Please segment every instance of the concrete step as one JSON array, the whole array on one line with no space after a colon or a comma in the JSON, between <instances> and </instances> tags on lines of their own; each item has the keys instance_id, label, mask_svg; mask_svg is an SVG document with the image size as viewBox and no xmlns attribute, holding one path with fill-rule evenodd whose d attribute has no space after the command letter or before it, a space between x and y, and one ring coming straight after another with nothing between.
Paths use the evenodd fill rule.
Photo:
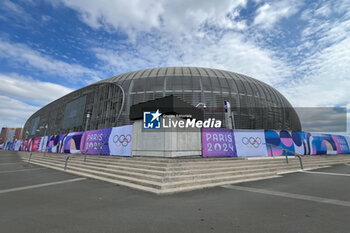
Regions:
<instances>
[{"instance_id":1,"label":"concrete step","mask_svg":"<svg viewBox=\"0 0 350 233\"><path fill-rule=\"evenodd\" d=\"M101 160L88 160L85 162L83 160L83 158L79 157L74 157L74 156L70 158L69 161L80 161L85 163L93 163L96 165L100 164L103 165L119 165L125 167L131 167L137 169L147 169L159 171L166 171L165 164L153 165L147 165L128 163L120 163L116 161L115 163L111 163ZM45 156L46 158L56 160L54 159L59 159L64 160L65 158L65 156ZM41 156L33 155L32 158L44 158L44 156Z\"/></svg>"},{"instance_id":2,"label":"concrete step","mask_svg":"<svg viewBox=\"0 0 350 233\"><path fill-rule=\"evenodd\" d=\"M275 166L280 166L285 164L285 161L281 161L277 163L259 163L257 164L252 162L243 164L226 164L226 166L222 165L218 166L214 166L210 163L193 166L176 166L178 167L173 166L169 167L165 164L161 165L164 167L157 166L156 168L147 166L137 166L126 164L107 164L102 162L104 161L92 162L91 161L83 162L82 160L72 157L68 163L79 163L90 164L95 166L106 167L124 170L128 170L141 171L147 174L152 173L153 175L157 175L162 174L163 171L172 171L177 174L183 171L183 174L187 174L194 173L192 174L203 172L200 170L206 169L211 171L218 170L244 169L248 169L253 167L260 168L258 167ZM337 160L334 159L330 160L324 160L320 161L314 160L303 160L304 167L311 163L315 162L318 163L322 163L323 161L336 163L340 162L344 162L346 160ZM63 156L57 157L46 157L42 157L43 158L52 159L59 159L63 160L64 158ZM299 164L299 160L289 160L289 164ZM40 156L37 158L41 158Z\"/></svg>"},{"instance_id":3,"label":"concrete step","mask_svg":"<svg viewBox=\"0 0 350 233\"><path fill-rule=\"evenodd\" d=\"M225 159L225 161L222 161L221 158L217 161L213 161L209 163L204 161L200 161L197 159L198 162L193 162L189 163L179 162L175 163L171 162L172 160L167 159L168 163L165 162L161 163L144 163L139 161L135 163L133 162L133 158L128 158L124 161L115 157L112 159L107 159L104 157L112 157L110 156L99 156L101 157L95 156L89 156L92 157L88 159L87 162L91 162L103 164L116 165L120 165L124 167L127 166L140 169L153 170L165 171L166 169L164 165L166 164L167 169L179 170L183 170L183 168L188 167L188 169L195 167L201 167L201 165L205 165L206 168L212 168L227 167L230 163L233 166L242 166L246 165L251 166L253 161L249 160L236 160L232 159L232 160ZM283 164L285 160L283 159L270 159L268 163ZM254 164L266 164L266 159L261 159L259 160L254 160ZM70 160L80 160L84 159L80 156L73 156ZM299 161L296 159L290 158L289 160L290 162L295 161ZM54 157L58 156L62 157L62 154L54 154ZM311 155L307 160L314 160ZM141 160L141 158L137 158L137 160ZM185 159L179 159L182 161ZM334 158L328 158L331 159L336 159ZM350 155L349 158L350 161Z\"/></svg>"},{"instance_id":4,"label":"concrete step","mask_svg":"<svg viewBox=\"0 0 350 233\"><path fill-rule=\"evenodd\" d=\"M115 183L121 182L130 183L134 185L143 186L148 188L149 190L157 193L157 190L163 190L163 194L168 189L175 189L179 187L189 187L194 185L202 187L206 187L219 182L233 182L238 180L243 181L248 179L257 178L261 178L267 176L272 176L276 175L275 172L268 172L258 173L243 175L228 175L217 177L203 178L197 177L194 179L163 183L159 182L147 181L140 179L136 179L132 177L128 176L117 175L109 173L88 169L73 167L68 167L66 172L72 173L76 172L85 175L98 177L103 180L108 179L113 179ZM63 170L62 167L57 165L56 163L40 162L33 160L32 163L39 165L49 166L54 169Z\"/></svg>"},{"instance_id":5,"label":"concrete step","mask_svg":"<svg viewBox=\"0 0 350 233\"><path fill-rule=\"evenodd\" d=\"M190 166L193 164L198 164L206 163L210 160L212 165L217 164L238 163L247 163L248 161L244 159L230 158L231 159L221 158L217 158L216 160L204 158L202 159L197 159L188 161L185 159L180 158L176 160L172 159L167 159L152 161L148 158L145 161L138 157L130 157L124 158L126 157L108 156L94 156L90 155L87 159L89 161L94 160L92 161L107 163L117 163L130 164L128 163L135 164L155 166L161 166L164 164L176 164L176 166L180 165ZM46 157L59 157L66 156L67 154L46 153ZM70 154L72 158L78 158L83 159L83 156L79 154L73 154L75 155ZM264 160L256 160L255 163L264 163ZM281 157L274 157L277 159L272 159L277 163ZM33 153L33 155L39 155L44 153Z\"/></svg>"},{"instance_id":6,"label":"concrete step","mask_svg":"<svg viewBox=\"0 0 350 233\"><path fill-rule=\"evenodd\" d=\"M233 182L238 180L243 181L248 179L257 178L267 177L276 176L276 172L263 172L261 173L256 173L243 175L225 176L210 178L200 179L196 179L183 181L171 182L165 183L162 187L163 190L181 188L195 186L200 186L205 187L208 185L217 183L228 182Z\"/></svg>"},{"instance_id":7,"label":"concrete step","mask_svg":"<svg viewBox=\"0 0 350 233\"><path fill-rule=\"evenodd\" d=\"M289 163L287 164L284 157L263 159L251 159L211 158L208 160L205 158L176 159L148 158L139 157L127 158L123 158L107 156L88 156L87 161L84 163L82 155L73 155L69 160L66 172L122 185L155 193L168 193L208 187L271 177L276 177L278 173L285 172L296 171L300 169L299 159L292 157L289 158ZM311 156L303 158L304 169L313 169L335 164L350 163L350 157L344 156ZM65 162L65 154L48 154L44 157L42 153L33 153L31 163L47 167L58 170L63 170ZM28 160L29 153L19 153L23 160Z\"/></svg>"},{"instance_id":8,"label":"concrete step","mask_svg":"<svg viewBox=\"0 0 350 233\"><path fill-rule=\"evenodd\" d=\"M224 170L225 171L219 170L212 171L204 170L200 171L200 173L196 174L187 174L185 175L181 173L164 173L156 175L151 175L140 172L136 172L125 170L119 170L111 168L107 168L85 164L86 163L74 163L74 161L70 161L67 169L72 169L76 168L87 169L93 171L111 174L123 176L132 177L136 179L141 179L149 181L153 181L162 183L167 182L171 182L200 179L213 178L225 176L230 176L243 175L247 174L265 172L265 171L278 173L289 170L295 170L300 169L298 164L290 165L292 164L286 164L283 166L272 166L267 165L263 167L249 167L243 170L238 167L236 169ZM47 159L33 159L35 162L52 166L58 165L59 163L63 164L59 167L64 167L64 160L51 161ZM306 167L316 167L328 165L323 163L321 164L311 164Z\"/></svg>"},{"instance_id":9,"label":"concrete step","mask_svg":"<svg viewBox=\"0 0 350 233\"><path fill-rule=\"evenodd\" d=\"M65 171L65 172L78 175L81 176L90 178L104 181L119 185L121 185L135 189L150 192L156 193L158 194L159 187L157 188L150 187L147 185L142 184L144 183L138 184L137 184L129 182L129 180L125 182L114 178L108 178L104 177L99 174L96 175L88 173L84 171L81 172L76 170L67 170L69 171ZM42 163L32 162L32 163L40 166L44 166L49 168L61 171L64 171L64 169L59 166L57 166L43 165Z\"/></svg>"},{"instance_id":10,"label":"concrete step","mask_svg":"<svg viewBox=\"0 0 350 233\"><path fill-rule=\"evenodd\" d=\"M122 174L126 173L131 175L140 173L146 176L151 175L150 177L155 176L164 176L165 174L168 176L187 176L205 174L207 173L213 175L217 173L231 172L233 171L242 173L252 171L258 171L266 169L271 169L286 168L294 166L295 167L299 167L299 163L291 163L287 164L285 163L276 165L276 164L253 165L249 166L231 166L216 168L188 167L188 170L181 170L177 171L169 170L166 174L165 171L162 172L143 169L136 169L128 167L118 166L106 164L97 164L90 162L85 162L81 161L69 160L69 166L90 167L88 168L99 170L104 170L108 171ZM310 167L314 167L318 165L327 165L335 163L342 163L342 161L322 162L317 163L310 161L304 163L305 168ZM35 159L38 160L50 162L53 159L47 158L39 158L41 157ZM55 162L64 164L64 160L62 159L55 158Z\"/></svg>"},{"instance_id":11,"label":"concrete step","mask_svg":"<svg viewBox=\"0 0 350 233\"><path fill-rule=\"evenodd\" d=\"M112 174L132 177L134 178L141 179L158 182L168 182L206 178L234 175L241 175L268 170L269 171L273 171L277 172L279 168L275 167L269 167L267 166L263 168L258 169L254 168L242 170L240 169L233 169L226 171L219 171L209 172L205 170L201 171L201 173L193 175L194 174L188 175L177 174L171 173L164 173L160 175L156 176L148 175L148 174L132 172L128 171L122 171L115 169L106 168L89 165L81 163L75 163L72 161L70 161L67 169L77 168L88 169L94 171ZM39 163L43 165L47 164L48 165L53 166L57 165L61 163L62 165L60 167L64 166L64 161L56 160L57 161L52 161L45 159L33 159L32 161ZM291 168L295 169L297 166L292 167L287 165L283 166L285 167L280 167L279 170L287 169L291 169Z\"/></svg>"},{"instance_id":12,"label":"concrete step","mask_svg":"<svg viewBox=\"0 0 350 233\"><path fill-rule=\"evenodd\" d=\"M128 171L123 171L114 169L95 167L90 165L80 164L68 163L67 170L74 169L83 169L92 171L97 172L105 173L123 176L127 177L131 177L136 179L148 181L162 182L164 175L160 175L156 176L147 174L139 173ZM43 165L47 164L48 165L53 166L64 167L64 161L50 161L44 160L32 159L33 162L40 163ZM57 163L57 162L61 162L62 163Z\"/></svg>"},{"instance_id":13,"label":"concrete step","mask_svg":"<svg viewBox=\"0 0 350 233\"><path fill-rule=\"evenodd\" d=\"M222 172L226 171L239 170L245 170L258 168L277 167L286 164L284 163L280 164L261 164L255 165L253 164L249 166L248 165L242 166L235 164L229 166L213 167L215 168L209 167L186 167L186 171L184 166L179 168L182 170L175 171L171 169L168 170L168 174L178 175L183 174L183 175L198 174L205 172L208 173ZM161 169L164 171L156 171L151 168L147 169L142 169L130 167L119 165L113 165L101 163L96 163L87 161L86 163L81 160L77 160L71 159L69 161L69 165L85 166L89 166L92 168L97 167L102 169L103 168L119 170L125 171L140 172L144 174L159 175L164 175L165 169ZM49 161L54 160L58 162L64 163L64 158L50 158L38 156L34 157L36 160Z\"/></svg>"},{"instance_id":14,"label":"concrete step","mask_svg":"<svg viewBox=\"0 0 350 233\"><path fill-rule=\"evenodd\" d=\"M129 182L130 183L139 185L155 189L161 189L161 187L162 183L148 180L146 180L139 178L135 178L130 176L118 175L110 173L83 168L73 166L71 167L67 167L67 168L66 172L70 173L71 171L78 172L81 174L87 174L102 177L100 178L105 178L114 179L117 181ZM47 162L33 160L31 163L59 170L63 170L62 166L55 163L51 163Z\"/></svg>"}]
</instances>

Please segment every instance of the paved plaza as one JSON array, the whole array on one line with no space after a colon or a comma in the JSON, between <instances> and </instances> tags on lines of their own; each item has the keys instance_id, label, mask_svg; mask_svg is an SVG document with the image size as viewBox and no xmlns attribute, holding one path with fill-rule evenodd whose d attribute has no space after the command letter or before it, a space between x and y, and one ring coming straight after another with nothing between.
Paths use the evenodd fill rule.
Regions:
<instances>
[{"instance_id":1,"label":"paved plaza","mask_svg":"<svg viewBox=\"0 0 350 233\"><path fill-rule=\"evenodd\" d=\"M249 232L253 233L290 232L333 232L349 232L350 226L350 166L345 164L311 171L286 174L279 178L270 179L174 194L168 195L159 195L131 189L96 180L89 179L30 164L20 159L16 152L8 151L0 151L0 223L2 232L41 232L45 233L68 232L186 232Z\"/></svg>"}]
</instances>

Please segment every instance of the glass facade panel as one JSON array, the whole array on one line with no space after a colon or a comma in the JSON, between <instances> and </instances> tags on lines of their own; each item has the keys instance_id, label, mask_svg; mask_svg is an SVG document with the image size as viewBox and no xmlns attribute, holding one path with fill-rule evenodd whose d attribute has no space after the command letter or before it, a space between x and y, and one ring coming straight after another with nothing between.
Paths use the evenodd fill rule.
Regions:
<instances>
[{"instance_id":1,"label":"glass facade panel","mask_svg":"<svg viewBox=\"0 0 350 233\"><path fill-rule=\"evenodd\" d=\"M167 88L165 89L170 90L181 90L181 91L183 90L182 79L184 77L180 76L175 76L173 77L167 77Z\"/></svg>"},{"instance_id":2,"label":"glass facade panel","mask_svg":"<svg viewBox=\"0 0 350 233\"><path fill-rule=\"evenodd\" d=\"M182 78L182 89L185 90L193 90L192 77L188 76L186 76Z\"/></svg>"},{"instance_id":3,"label":"glass facade panel","mask_svg":"<svg viewBox=\"0 0 350 233\"><path fill-rule=\"evenodd\" d=\"M221 92L221 86L218 78L216 77L210 77L212 86L212 90L217 92Z\"/></svg>"},{"instance_id":4,"label":"glass facade panel","mask_svg":"<svg viewBox=\"0 0 350 233\"><path fill-rule=\"evenodd\" d=\"M228 83L226 78L218 78L221 88L221 89L223 93L225 92L229 93L230 91L230 87Z\"/></svg>"},{"instance_id":5,"label":"glass facade panel","mask_svg":"<svg viewBox=\"0 0 350 233\"><path fill-rule=\"evenodd\" d=\"M210 77L204 76L202 77L201 78L201 79L203 87L203 91L212 91L212 85Z\"/></svg>"},{"instance_id":6,"label":"glass facade panel","mask_svg":"<svg viewBox=\"0 0 350 233\"><path fill-rule=\"evenodd\" d=\"M201 83L200 77L196 76L192 76L190 79L192 80L192 86L193 90L201 90L201 86L200 81Z\"/></svg>"},{"instance_id":7,"label":"glass facade panel","mask_svg":"<svg viewBox=\"0 0 350 233\"><path fill-rule=\"evenodd\" d=\"M145 83L148 81L145 79L134 79L132 80L133 86L132 92L143 92L145 87Z\"/></svg>"}]
</instances>

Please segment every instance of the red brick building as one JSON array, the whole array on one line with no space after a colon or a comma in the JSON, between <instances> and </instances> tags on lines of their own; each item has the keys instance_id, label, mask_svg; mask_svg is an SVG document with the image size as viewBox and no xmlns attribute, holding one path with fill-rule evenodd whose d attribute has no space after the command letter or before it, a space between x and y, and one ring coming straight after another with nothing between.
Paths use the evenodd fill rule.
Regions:
<instances>
[{"instance_id":1,"label":"red brick building","mask_svg":"<svg viewBox=\"0 0 350 233\"><path fill-rule=\"evenodd\" d=\"M4 127L1 129L0 140L0 144L2 144L7 141L18 140L18 139L22 139L22 136L23 128L10 128Z\"/></svg>"}]
</instances>

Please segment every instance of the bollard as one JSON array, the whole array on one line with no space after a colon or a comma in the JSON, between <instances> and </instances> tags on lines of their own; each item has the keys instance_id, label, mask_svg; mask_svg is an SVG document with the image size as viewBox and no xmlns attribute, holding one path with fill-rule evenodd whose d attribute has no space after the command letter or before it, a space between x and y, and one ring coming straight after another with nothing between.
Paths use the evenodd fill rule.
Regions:
<instances>
[{"instance_id":1,"label":"bollard","mask_svg":"<svg viewBox=\"0 0 350 233\"><path fill-rule=\"evenodd\" d=\"M86 162L87 156L87 149L84 154L84 162Z\"/></svg>"},{"instance_id":2,"label":"bollard","mask_svg":"<svg viewBox=\"0 0 350 233\"><path fill-rule=\"evenodd\" d=\"M29 156L28 163L30 163L32 155L32 151Z\"/></svg>"},{"instance_id":3,"label":"bollard","mask_svg":"<svg viewBox=\"0 0 350 233\"><path fill-rule=\"evenodd\" d=\"M68 161L70 157L70 155L68 155L67 157L66 155L65 162L64 171L66 171L68 163Z\"/></svg>"},{"instance_id":4,"label":"bollard","mask_svg":"<svg viewBox=\"0 0 350 233\"><path fill-rule=\"evenodd\" d=\"M100 157L101 150L102 148L102 144L99 145L98 156Z\"/></svg>"},{"instance_id":5,"label":"bollard","mask_svg":"<svg viewBox=\"0 0 350 233\"><path fill-rule=\"evenodd\" d=\"M286 150L282 150L285 152L286 162L288 165L288 152Z\"/></svg>"},{"instance_id":6,"label":"bollard","mask_svg":"<svg viewBox=\"0 0 350 233\"><path fill-rule=\"evenodd\" d=\"M301 170L304 170L302 160L300 155L296 154L299 160L300 164Z\"/></svg>"},{"instance_id":7,"label":"bollard","mask_svg":"<svg viewBox=\"0 0 350 233\"><path fill-rule=\"evenodd\" d=\"M273 150L271 145L269 145L270 149L271 156L274 158L273 155Z\"/></svg>"}]
</instances>

